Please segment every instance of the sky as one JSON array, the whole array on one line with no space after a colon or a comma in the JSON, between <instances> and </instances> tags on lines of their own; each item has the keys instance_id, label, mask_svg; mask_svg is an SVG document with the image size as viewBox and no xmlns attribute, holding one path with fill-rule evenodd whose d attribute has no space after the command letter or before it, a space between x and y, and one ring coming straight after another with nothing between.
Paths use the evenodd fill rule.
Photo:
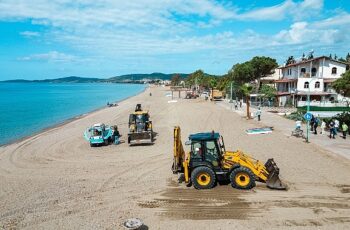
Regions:
<instances>
[{"instance_id":1,"label":"sky","mask_svg":"<svg viewBox=\"0 0 350 230\"><path fill-rule=\"evenodd\" d=\"M291 55L298 58L314 49L314 56L334 54L343 58L350 50L350 7L349 0L229 0L77 0L0 0L0 80L15 79L42 79L75 76L104 78L123 74L160 72L167 73L190 73L200 69L211 74L225 74L235 64L249 60L255 56L268 56L274 58L281 64Z\"/></svg>"}]
</instances>

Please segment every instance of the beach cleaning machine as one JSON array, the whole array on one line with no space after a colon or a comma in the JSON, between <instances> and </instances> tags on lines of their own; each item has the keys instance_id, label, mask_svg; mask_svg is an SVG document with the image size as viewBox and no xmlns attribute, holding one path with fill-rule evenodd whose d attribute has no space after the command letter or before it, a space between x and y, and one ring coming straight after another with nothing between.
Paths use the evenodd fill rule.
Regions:
<instances>
[{"instance_id":1,"label":"beach cleaning machine","mask_svg":"<svg viewBox=\"0 0 350 230\"><path fill-rule=\"evenodd\" d=\"M107 145L114 140L114 131L115 133L114 127L111 127L102 123L97 123L99 124L94 124L93 126L86 129L84 133L84 138L88 141L89 141L91 147L105 145Z\"/></svg>"},{"instance_id":2,"label":"beach cleaning machine","mask_svg":"<svg viewBox=\"0 0 350 230\"><path fill-rule=\"evenodd\" d=\"M191 134L186 142L191 148L190 153L185 153L181 139L181 130L179 126L174 127L174 158L172 168L174 174L180 174L179 181L181 182L186 181L190 186L191 182L196 189L209 189L213 187L217 181L229 181L233 188L242 189L250 189L254 187L256 181L266 183L267 187L273 189L285 190L288 188L281 181L279 177L279 169L273 159L268 159L264 165L260 161L256 160L240 151L226 151L223 138L219 133L214 132Z\"/></svg>"}]
</instances>

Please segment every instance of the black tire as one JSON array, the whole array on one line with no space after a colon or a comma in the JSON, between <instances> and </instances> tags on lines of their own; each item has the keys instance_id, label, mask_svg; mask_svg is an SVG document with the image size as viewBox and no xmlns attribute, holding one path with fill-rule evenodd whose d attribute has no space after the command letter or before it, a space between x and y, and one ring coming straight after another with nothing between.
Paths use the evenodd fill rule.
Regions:
<instances>
[{"instance_id":1,"label":"black tire","mask_svg":"<svg viewBox=\"0 0 350 230\"><path fill-rule=\"evenodd\" d=\"M90 143L90 147L94 147L94 144Z\"/></svg>"},{"instance_id":2,"label":"black tire","mask_svg":"<svg viewBox=\"0 0 350 230\"><path fill-rule=\"evenodd\" d=\"M109 139L104 139L104 145L107 146L109 145Z\"/></svg>"},{"instance_id":3,"label":"black tire","mask_svg":"<svg viewBox=\"0 0 350 230\"><path fill-rule=\"evenodd\" d=\"M229 177L231 184L231 185L233 188L242 189L251 189L256 186L255 181L255 177L251 170L245 167L241 166L241 167L235 169L231 172Z\"/></svg>"},{"instance_id":4,"label":"black tire","mask_svg":"<svg viewBox=\"0 0 350 230\"><path fill-rule=\"evenodd\" d=\"M213 188L216 182L216 178L215 174L213 170L207 167L203 166L199 166L192 171L191 176L191 181L193 185L196 189L209 189Z\"/></svg>"},{"instance_id":5,"label":"black tire","mask_svg":"<svg viewBox=\"0 0 350 230\"><path fill-rule=\"evenodd\" d=\"M129 145L131 141L131 137L129 135L128 139L128 143Z\"/></svg>"}]
</instances>

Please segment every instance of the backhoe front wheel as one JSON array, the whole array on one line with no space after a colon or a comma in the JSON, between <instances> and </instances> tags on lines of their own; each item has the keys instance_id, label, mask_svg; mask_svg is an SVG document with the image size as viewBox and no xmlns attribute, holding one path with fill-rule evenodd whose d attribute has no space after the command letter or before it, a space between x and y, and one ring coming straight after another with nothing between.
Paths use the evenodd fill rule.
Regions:
<instances>
[{"instance_id":1,"label":"backhoe front wheel","mask_svg":"<svg viewBox=\"0 0 350 230\"><path fill-rule=\"evenodd\" d=\"M193 170L191 176L191 181L193 185L196 189L211 189L215 185L216 179L215 174L213 170L207 167L201 166L202 167L198 167Z\"/></svg>"},{"instance_id":2,"label":"backhoe front wheel","mask_svg":"<svg viewBox=\"0 0 350 230\"><path fill-rule=\"evenodd\" d=\"M250 189L254 187L255 187L255 179L254 175L251 170L245 167L241 167L234 169L230 174L230 181L233 188L242 189Z\"/></svg>"}]
</instances>

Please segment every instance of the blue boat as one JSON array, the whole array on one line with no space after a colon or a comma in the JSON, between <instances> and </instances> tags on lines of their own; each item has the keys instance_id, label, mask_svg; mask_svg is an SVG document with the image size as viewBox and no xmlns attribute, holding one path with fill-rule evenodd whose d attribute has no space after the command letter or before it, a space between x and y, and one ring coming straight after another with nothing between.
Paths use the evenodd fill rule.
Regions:
<instances>
[{"instance_id":1,"label":"blue boat","mask_svg":"<svg viewBox=\"0 0 350 230\"><path fill-rule=\"evenodd\" d=\"M91 147L105 145L107 145L113 141L114 135L114 129L111 127L102 123L97 123L99 124L95 124L91 127L86 129L86 131L84 133L84 138L88 141L89 141Z\"/></svg>"}]
</instances>

